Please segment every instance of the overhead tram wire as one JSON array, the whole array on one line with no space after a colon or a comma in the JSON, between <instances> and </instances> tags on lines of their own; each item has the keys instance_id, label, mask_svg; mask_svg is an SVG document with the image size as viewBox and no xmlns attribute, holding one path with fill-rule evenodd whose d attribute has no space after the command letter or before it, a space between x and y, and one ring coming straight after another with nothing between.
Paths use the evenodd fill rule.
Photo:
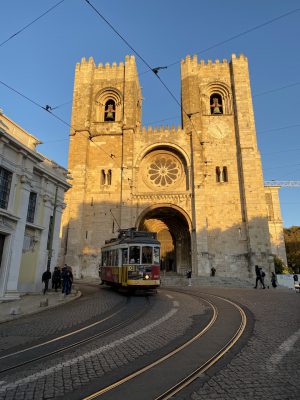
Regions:
<instances>
[{"instance_id":1,"label":"overhead tram wire","mask_svg":"<svg viewBox=\"0 0 300 400\"><path fill-rule=\"evenodd\" d=\"M28 97L22 93L0 80L0 84L1 84L7 88L20 96L33 104L39 108L45 111L61 122L65 125L72 129L74 132L69 135L69 136L73 136L77 133L81 131L79 130L74 128L74 127L52 112L52 107L48 105L44 106L43 106L36 101ZM92 139L91 134L89 130L87 130L89 134L89 140L104 153L114 161L114 158L117 158L112 153L110 154L96 144Z\"/></svg>"},{"instance_id":2,"label":"overhead tram wire","mask_svg":"<svg viewBox=\"0 0 300 400\"><path fill-rule=\"evenodd\" d=\"M99 11L89 0L84 0L97 14L120 38L134 53L148 68L157 78L165 88L173 99L177 103L181 110L188 118L196 133L197 131L195 128L191 118L190 119L191 115L186 112L176 97L161 78L158 74L159 70L167 68L166 66L158 67L151 67L149 63L140 55L138 51L133 48L130 44L114 27Z\"/></svg>"},{"instance_id":3,"label":"overhead tram wire","mask_svg":"<svg viewBox=\"0 0 300 400\"><path fill-rule=\"evenodd\" d=\"M218 47L222 46L222 45L234 40L254 31L264 27L277 21L290 15L300 11L300 8L297 8L290 11L272 19L241 32L229 38L222 41L216 43L206 48L195 53L195 54L199 55L207 52ZM180 60L179 60L172 63L166 65L167 68L173 67L173 66L178 64L182 61ZM145 71L140 74L140 75L144 74L149 72L150 71Z\"/></svg>"},{"instance_id":4,"label":"overhead tram wire","mask_svg":"<svg viewBox=\"0 0 300 400\"><path fill-rule=\"evenodd\" d=\"M293 87L299 85L300 85L300 81L296 82L280 87L268 90L268 91L261 92L256 94L253 94L253 98L269 94L275 92L283 90L287 88Z\"/></svg>"},{"instance_id":5,"label":"overhead tram wire","mask_svg":"<svg viewBox=\"0 0 300 400\"><path fill-rule=\"evenodd\" d=\"M0 84L1 84L10 90L16 93L28 101L40 108L52 115L52 116L60 121L75 131L76 131L71 125L58 116L52 112L52 108L49 105L43 106L37 102L33 100L17 90L13 88L7 84L0 80Z\"/></svg>"},{"instance_id":6,"label":"overhead tram wire","mask_svg":"<svg viewBox=\"0 0 300 400\"><path fill-rule=\"evenodd\" d=\"M0 47L1 47L9 41L25 30L37 21L53 10L65 1L66 0L61 0L53 6L47 10L42 14L26 25L18 31L5 40L1 43L0 42Z\"/></svg>"}]
</instances>

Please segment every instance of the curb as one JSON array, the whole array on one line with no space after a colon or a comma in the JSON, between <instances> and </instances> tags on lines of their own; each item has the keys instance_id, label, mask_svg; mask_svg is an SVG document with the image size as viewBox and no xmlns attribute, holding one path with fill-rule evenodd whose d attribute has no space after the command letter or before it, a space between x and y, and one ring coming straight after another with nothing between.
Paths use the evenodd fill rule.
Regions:
<instances>
[{"instance_id":1,"label":"curb","mask_svg":"<svg viewBox=\"0 0 300 400\"><path fill-rule=\"evenodd\" d=\"M11 316L12 317L0 321L0 325L4 323L14 321L18 319L45 311L51 309L59 307L63 305L72 301L76 300L82 296L82 292L78 290L77 289L76 295L72 298L66 298L62 301L59 303L55 304L45 307L38 307L36 310L25 313L20 314Z\"/></svg>"}]
</instances>

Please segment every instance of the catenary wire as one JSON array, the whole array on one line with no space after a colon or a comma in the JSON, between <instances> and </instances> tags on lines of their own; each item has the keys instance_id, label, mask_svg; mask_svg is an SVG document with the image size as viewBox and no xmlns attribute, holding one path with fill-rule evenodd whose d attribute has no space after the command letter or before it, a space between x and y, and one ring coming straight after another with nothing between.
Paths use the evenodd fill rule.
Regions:
<instances>
[{"instance_id":1,"label":"catenary wire","mask_svg":"<svg viewBox=\"0 0 300 400\"><path fill-rule=\"evenodd\" d=\"M61 0L53 6L47 10L42 14L29 23L12 35L1 43L0 42L0 47L1 47L9 41L25 30L37 21L43 17L57 7L66 0Z\"/></svg>"},{"instance_id":2,"label":"catenary wire","mask_svg":"<svg viewBox=\"0 0 300 400\"><path fill-rule=\"evenodd\" d=\"M229 38L222 41L216 43L206 48L195 53L195 54L200 55L229 42L245 35L259 29L275 22L290 15L300 11L300 8L296 8L286 13L280 15L263 23L257 25L244 31L232 36ZM167 68L169 68L180 63L181 61L182 60L178 60L174 62L166 65ZM144 74L150 72L148 71L144 71L139 75Z\"/></svg>"},{"instance_id":3,"label":"catenary wire","mask_svg":"<svg viewBox=\"0 0 300 400\"><path fill-rule=\"evenodd\" d=\"M114 27L99 11L89 0L84 0L96 13L121 39L137 56L148 68L157 78L165 88L173 99L177 103L181 110L188 118L190 122L193 127L195 132L197 132L196 128L195 127L191 118L191 114L188 114L182 106L176 97L161 78L158 74L158 70L165 67L152 68L148 62L140 55L138 51L136 51L133 47Z\"/></svg>"},{"instance_id":4,"label":"catenary wire","mask_svg":"<svg viewBox=\"0 0 300 400\"><path fill-rule=\"evenodd\" d=\"M34 100L25 95L7 84L0 80L0 84L1 84L7 88L20 96L48 113L61 122L69 127L74 130L74 133L70 134L70 136L75 136L73 135L80 131L78 129L77 131L74 127L52 112L52 108L48 106L43 106ZM100 150L112 159L116 158L112 153L110 154L100 147L94 142L93 141L90 132L87 130L89 134L89 140L93 142Z\"/></svg>"}]
</instances>

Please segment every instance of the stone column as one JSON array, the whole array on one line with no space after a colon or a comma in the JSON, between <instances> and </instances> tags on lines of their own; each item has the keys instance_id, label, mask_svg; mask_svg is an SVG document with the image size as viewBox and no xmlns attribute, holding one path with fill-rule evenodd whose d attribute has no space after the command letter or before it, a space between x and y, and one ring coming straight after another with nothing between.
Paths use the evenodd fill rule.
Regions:
<instances>
[{"instance_id":1,"label":"stone column","mask_svg":"<svg viewBox=\"0 0 300 400\"><path fill-rule=\"evenodd\" d=\"M13 235L13 240L12 244L13 250L11 254L11 259L7 282L5 298L19 298L18 288L18 284L21 261L23 245L25 230L26 226L27 214L30 191L30 177L23 174L20 178L20 196L19 209L17 210L17 214L20 219L18 220L15 231Z\"/></svg>"},{"instance_id":2,"label":"stone column","mask_svg":"<svg viewBox=\"0 0 300 400\"><path fill-rule=\"evenodd\" d=\"M49 228L50 217L52 216L53 210L53 204L50 197L46 194L44 194L43 197L44 208L42 225L44 229L41 233L39 247L39 251L38 264L37 271L35 279L35 287L36 291L42 290L42 273L46 270L47 266L48 252L47 247Z\"/></svg>"}]
</instances>

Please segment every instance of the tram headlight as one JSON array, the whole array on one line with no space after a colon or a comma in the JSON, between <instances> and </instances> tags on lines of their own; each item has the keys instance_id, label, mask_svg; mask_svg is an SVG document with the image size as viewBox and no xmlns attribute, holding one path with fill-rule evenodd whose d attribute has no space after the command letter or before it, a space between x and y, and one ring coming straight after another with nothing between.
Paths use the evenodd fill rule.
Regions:
<instances>
[{"instance_id":1,"label":"tram headlight","mask_svg":"<svg viewBox=\"0 0 300 400\"><path fill-rule=\"evenodd\" d=\"M146 280L150 279L150 277L147 273L146 275L145 273L144 278Z\"/></svg>"}]
</instances>

